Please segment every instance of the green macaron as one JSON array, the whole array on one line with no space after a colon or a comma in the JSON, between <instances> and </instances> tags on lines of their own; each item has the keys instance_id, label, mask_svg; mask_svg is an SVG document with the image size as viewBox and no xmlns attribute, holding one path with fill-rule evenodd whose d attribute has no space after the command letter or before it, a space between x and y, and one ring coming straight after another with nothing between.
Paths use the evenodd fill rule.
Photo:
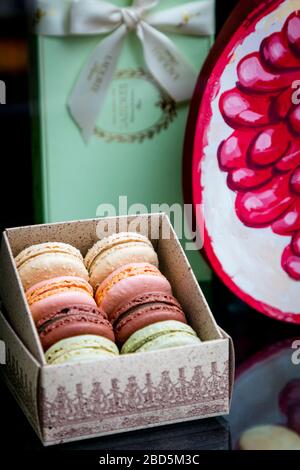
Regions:
<instances>
[{"instance_id":1,"label":"green macaron","mask_svg":"<svg viewBox=\"0 0 300 470\"><path fill-rule=\"evenodd\" d=\"M108 358L116 356L119 354L117 346L110 340L102 336L90 335L82 335L80 336L72 337L60 340L48 349L45 354L46 360L48 364L61 364L79 362L94 360L100 358Z\"/></svg>"},{"instance_id":2,"label":"green macaron","mask_svg":"<svg viewBox=\"0 0 300 470\"><path fill-rule=\"evenodd\" d=\"M171 320L169 321L164 321L155 323L139 330L132 334L124 344L121 350L121 354L126 354L140 352L146 352L184 346L195 346L200 344L201 342L196 333L189 325L176 321Z\"/></svg>"}]
</instances>

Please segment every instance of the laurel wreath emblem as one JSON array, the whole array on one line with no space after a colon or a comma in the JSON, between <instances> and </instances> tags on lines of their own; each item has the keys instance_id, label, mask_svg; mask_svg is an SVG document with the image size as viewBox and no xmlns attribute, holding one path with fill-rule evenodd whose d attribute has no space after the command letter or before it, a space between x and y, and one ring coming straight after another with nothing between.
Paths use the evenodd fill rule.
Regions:
<instances>
[{"instance_id":1,"label":"laurel wreath emblem","mask_svg":"<svg viewBox=\"0 0 300 470\"><path fill-rule=\"evenodd\" d=\"M94 128L94 133L98 138L103 139L107 142L130 143L142 143L147 139L151 139L162 131L167 129L177 116L176 103L161 90L161 99L154 105L160 108L162 112L160 118L151 127L137 132L126 134L117 133L106 131L98 127ZM157 87L157 84L153 76L140 67L139 69L124 69L117 72L114 78L115 80L136 78L145 80L152 83Z\"/></svg>"}]
</instances>

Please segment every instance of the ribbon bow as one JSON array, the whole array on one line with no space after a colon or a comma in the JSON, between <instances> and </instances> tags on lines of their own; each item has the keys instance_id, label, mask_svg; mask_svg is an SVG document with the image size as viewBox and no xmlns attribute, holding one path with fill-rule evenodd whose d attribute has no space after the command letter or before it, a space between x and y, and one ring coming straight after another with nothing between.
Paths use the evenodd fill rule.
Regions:
<instances>
[{"instance_id":1,"label":"ribbon bow","mask_svg":"<svg viewBox=\"0 0 300 470\"><path fill-rule=\"evenodd\" d=\"M192 35L209 35L214 33L214 0L196 1L161 11L149 12L158 5L160 0L134 0L131 7L121 8L110 3L99 0L37 0L36 18L36 32L43 35L56 36L81 35L93 35L110 34L101 40L83 68L68 100L68 107L72 117L82 131L84 139L88 141L92 134L98 116L101 111L107 92L113 78L124 40L129 32L134 31L142 44L145 62L150 72L161 87L169 96L177 102L185 101L191 98L197 78L197 72L167 36L162 31Z\"/></svg>"}]
</instances>

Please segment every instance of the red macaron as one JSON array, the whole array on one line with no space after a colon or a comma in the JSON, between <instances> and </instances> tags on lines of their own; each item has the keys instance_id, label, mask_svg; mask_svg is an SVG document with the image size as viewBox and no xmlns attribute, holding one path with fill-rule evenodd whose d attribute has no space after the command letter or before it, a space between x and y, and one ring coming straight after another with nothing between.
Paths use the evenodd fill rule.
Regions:
<instances>
[{"instance_id":1,"label":"red macaron","mask_svg":"<svg viewBox=\"0 0 300 470\"><path fill-rule=\"evenodd\" d=\"M113 325L116 338L118 344L121 345L135 332L151 324L163 321L174 320L187 323L185 315L178 301L171 295L159 293L150 293L148 294L138 296L126 303L120 308L115 313L111 319Z\"/></svg>"},{"instance_id":2,"label":"red macaron","mask_svg":"<svg viewBox=\"0 0 300 470\"><path fill-rule=\"evenodd\" d=\"M107 316L105 312L99 308L86 305L72 305L49 313L38 320L36 324L39 335L43 348L45 351L54 344L62 339L82 335L95 335L102 336L112 341L116 341L111 323L107 320Z\"/></svg>"}]
</instances>

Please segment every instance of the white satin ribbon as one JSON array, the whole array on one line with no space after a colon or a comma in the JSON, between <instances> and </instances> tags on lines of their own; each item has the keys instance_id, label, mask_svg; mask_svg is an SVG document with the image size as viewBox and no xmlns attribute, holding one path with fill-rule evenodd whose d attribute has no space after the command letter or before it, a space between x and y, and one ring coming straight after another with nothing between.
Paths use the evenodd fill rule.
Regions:
<instances>
[{"instance_id":1,"label":"white satin ribbon","mask_svg":"<svg viewBox=\"0 0 300 470\"><path fill-rule=\"evenodd\" d=\"M209 35L214 33L214 0L204 0L187 3L166 10L155 12L150 12L161 0L134 0L131 7L121 8L110 3L99 0L36 0L35 16L36 20L36 32L41 35L56 36L110 34L101 40L83 68L68 100L68 107L72 117L82 131L84 139L88 141L93 133L96 121L102 108L108 90L112 81L124 40L130 31L135 31L142 44L145 62L150 72L165 92L177 102L185 101L191 98L197 78L197 72L168 37L158 30L188 35Z\"/></svg>"}]
</instances>

